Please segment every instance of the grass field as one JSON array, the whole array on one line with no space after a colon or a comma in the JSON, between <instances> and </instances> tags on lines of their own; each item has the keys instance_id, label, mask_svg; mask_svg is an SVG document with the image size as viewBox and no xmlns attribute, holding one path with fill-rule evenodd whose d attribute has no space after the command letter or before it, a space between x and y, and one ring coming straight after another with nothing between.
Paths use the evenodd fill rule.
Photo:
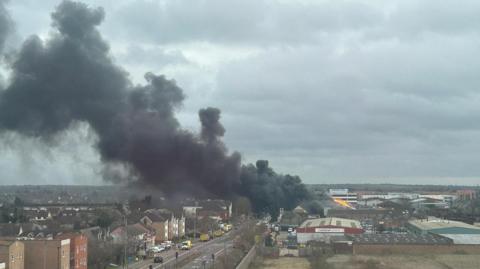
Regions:
<instances>
[{"instance_id":1,"label":"grass field","mask_svg":"<svg viewBox=\"0 0 480 269\"><path fill-rule=\"evenodd\" d=\"M265 259L259 264L252 268L259 269L291 269L295 268L302 269L308 269L310 268L310 264L308 260L304 258L290 257L280 257L282 258L274 259Z\"/></svg>"},{"instance_id":2,"label":"grass field","mask_svg":"<svg viewBox=\"0 0 480 269\"><path fill-rule=\"evenodd\" d=\"M476 269L480 268L480 255L453 255L426 255L410 256L396 255L380 256L358 255L354 256L348 255L336 255L328 259L327 260L330 268L341 269L339 268L352 269Z\"/></svg>"},{"instance_id":3,"label":"grass field","mask_svg":"<svg viewBox=\"0 0 480 269\"><path fill-rule=\"evenodd\" d=\"M311 263L306 258L288 257L283 257L276 259L259 259L249 268L254 269L305 269L310 268L315 269L480 269L480 255L458 255L453 254L449 255L359 255L335 255L327 259L326 262L315 263ZM312 265L317 267L313 268Z\"/></svg>"}]
</instances>

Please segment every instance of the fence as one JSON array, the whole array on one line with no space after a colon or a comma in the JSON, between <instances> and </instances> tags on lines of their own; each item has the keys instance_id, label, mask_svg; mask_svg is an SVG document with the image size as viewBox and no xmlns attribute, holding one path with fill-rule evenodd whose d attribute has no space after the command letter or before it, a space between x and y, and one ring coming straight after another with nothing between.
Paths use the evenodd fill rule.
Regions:
<instances>
[{"instance_id":1,"label":"fence","mask_svg":"<svg viewBox=\"0 0 480 269\"><path fill-rule=\"evenodd\" d=\"M248 269L248 268L253 260L255 259L256 255L256 246L254 245L249 251L239 264L236 267L236 269Z\"/></svg>"}]
</instances>

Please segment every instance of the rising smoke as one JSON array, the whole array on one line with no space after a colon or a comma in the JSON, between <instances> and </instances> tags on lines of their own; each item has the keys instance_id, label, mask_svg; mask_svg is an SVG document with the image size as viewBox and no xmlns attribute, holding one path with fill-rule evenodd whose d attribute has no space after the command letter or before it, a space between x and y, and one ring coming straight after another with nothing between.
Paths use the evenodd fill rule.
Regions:
<instances>
[{"instance_id":1,"label":"rising smoke","mask_svg":"<svg viewBox=\"0 0 480 269\"><path fill-rule=\"evenodd\" d=\"M130 178L135 178L141 185L157 187L168 194L177 192L198 193L202 190L222 198L235 194L245 195L256 201L255 195L279 195L284 199L289 199L287 189L275 187L269 190L271 184L301 184L300 179L281 176L282 180L275 180L278 176L268 167L252 173L252 166L241 167L241 155L235 152L230 154L221 139L226 131L220 122L220 109L208 108L198 111L202 129L199 135L182 129L175 116L175 111L181 106L185 96L174 80L150 73L145 74L146 85L132 85L125 70L114 64L109 54L109 47L96 28L104 18L104 11L100 8L91 8L81 2L63 1L52 14L53 26L56 31L47 41L35 36L30 37L23 45L10 67L12 74L9 85L0 94L0 131L12 131L23 135L41 138L45 142L54 140L56 136L79 122L87 122L98 136L97 148L105 165L122 165L128 169ZM105 179L113 179L111 173L105 173ZM258 192L249 188L261 188Z\"/></svg>"},{"instance_id":2,"label":"rising smoke","mask_svg":"<svg viewBox=\"0 0 480 269\"><path fill-rule=\"evenodd\" d=\"M11 29L11 22L7 11L5 8L4 4L5 0L0 0L0 65L2 64L3 60L3 51L5 43L7 36ZM3 79L1 73L0 76L0 90L2 90L4 86L3 85Z\"/></svg>"},{"instance_id":3,"label":"rising smoke","mask_svg":"<svg viewBox=\"0 0 480 269\"><path fill-rule=\"evenodd\" d=\"M4 0L0 0L0 56L2 53L6 37L11 27L10 19L6 10L4 6Z\"/></svg>"}]
</instances>

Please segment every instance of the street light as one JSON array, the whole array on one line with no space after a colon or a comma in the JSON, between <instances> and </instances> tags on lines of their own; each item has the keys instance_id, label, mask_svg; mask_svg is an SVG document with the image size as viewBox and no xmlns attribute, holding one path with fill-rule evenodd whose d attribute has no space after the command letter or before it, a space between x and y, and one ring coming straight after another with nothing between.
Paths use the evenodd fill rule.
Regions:
<instances>
[{"instance_id":1,"label":"street light","mask_svg":"<svg viewBox=\"0 0 480 269\"><path fill-rule=\"evenodd\" d=\"M123 268L129 269L128 268L127 254L128 238L127 221L127 219L126 214L122 217L124 217L125 235L124 255L124 263Z\"/></svg>"}]
</instances>

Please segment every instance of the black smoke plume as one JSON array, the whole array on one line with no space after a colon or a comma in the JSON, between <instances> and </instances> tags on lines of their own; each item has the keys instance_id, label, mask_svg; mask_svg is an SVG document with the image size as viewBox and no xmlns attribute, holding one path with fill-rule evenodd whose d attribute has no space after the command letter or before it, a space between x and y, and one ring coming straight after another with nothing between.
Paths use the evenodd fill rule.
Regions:
<instances>
[{"instance_id":1,"label":"black smoke plume","mask_svg":"<svg viewBox=\"0 0 480 269\"><path fill-rule=\"evenodd\" d=\"M295 178L279 177L266 167L253 173L251 165L242 168L240 154L235 152L230 154L221 139L226 131L220 122L220 109L208 108L199 111L201 126L200 135L182 129L175 117L175 112L182 104L185 97L181 88L172 80L150 73L145 74L146 85L132 85L126 72L114 63L109 54L109 47L96 28L104 18L104 11L100 8L91 8L81 2L63 1L52 14L53 26L56 31L47 41L35 36L30 37L23 45L11 66L12 76L6 89L0 92L0 131L12 131L25 135L40 138L47 142L54 140L56 136L79 122L88 123L98 136L97 148L105 165L123 165L129 169L129 176L136 179L139 184L158 188L167 194L180 192L198 194L202 192L221 197L239 194L249 197L268 194L268 202L275 199L270 194L280 195L284 199L288 199L290 184L302 184ZM285 184L285 187L273 186L271 190L267 184ZM111 173L106 173L105 177L109 178ZM251 198L255 202L261 198Z\"/></svg>"},{"instance_id":2,"label":"black smoke plume","mask_svg":"<svg viewBox=\"0 0 480 269\"><path fill-rule=\"evenodd\" d=\"M5 0L0 0L0 55L1 55L4 45L7 35L11 28L11 24L9 16L5 8L4 4Z\"/></svg>"},{"instance_id":3,"label":"black smoke plume","mask_svg":"<svg viewBox=\"0 0 480 269\"><path fill-rule=\"evenodd\" d=\"M254 211L269 213L274 219L278 215L280 207L286 210L290 210L309 197L309 193L304 184L302 184L301 179L297 176L285 175L277 174L273 169L269 167L268 161L264 160L258 160L255 165L250 164L242 167L240 178L241 183L240 192L245 196L250 198Z\"/></svg>"}]
</instances>

